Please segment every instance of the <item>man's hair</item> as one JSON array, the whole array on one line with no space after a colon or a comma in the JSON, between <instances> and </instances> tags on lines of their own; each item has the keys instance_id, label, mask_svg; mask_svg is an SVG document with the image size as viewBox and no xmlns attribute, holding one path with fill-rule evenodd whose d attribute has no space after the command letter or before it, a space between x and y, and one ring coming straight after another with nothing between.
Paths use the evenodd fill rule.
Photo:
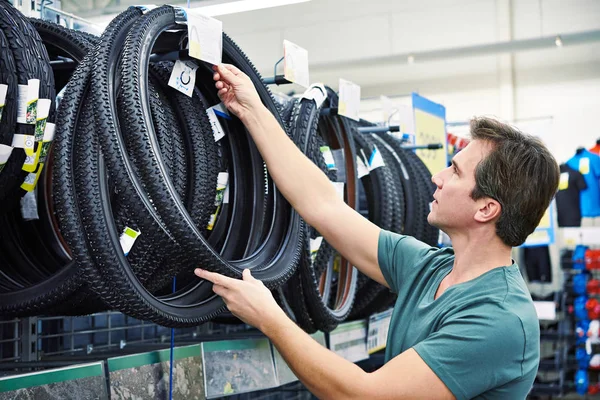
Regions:
<instances>
[{"instance_id":1,"label":"man's hair","mask_svg":"<svg viewBox=\"0 0 600 400\"><path fill-rule=\"evenodd\" d=\"M560 174L559 168L555 159L546 147L538 138L523 133L511 126L490 118L480 117L471 119L470 125L471 137L475 140L487 141L493 145L492 150L489 155L479 162L475 171L475 186L470 197L477 200L487 196L501 203L501 213L496 223L496 233L507 246L520 246L536 228L554 196L557 190Z\"/></svg>"}]
</instances>

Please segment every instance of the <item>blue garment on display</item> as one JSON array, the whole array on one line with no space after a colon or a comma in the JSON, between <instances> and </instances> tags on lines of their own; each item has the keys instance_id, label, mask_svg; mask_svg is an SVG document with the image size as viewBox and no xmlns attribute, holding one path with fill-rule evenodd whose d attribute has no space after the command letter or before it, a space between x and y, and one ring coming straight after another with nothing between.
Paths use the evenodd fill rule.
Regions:
<instances>
[{"instance_id":1,"label":"blue garment on display","mask_svg":"<svg viewBox=\"0 0 600 400\"><path fill-rule=\"evenodd\" d=\"M573 267L572 268L576 270L584 270L586 269L585 258L585 254L588 249L588 247L583 245L577 245L573 253L572 259L573 263Z\"/></svg>"},{"instance_id":2,"label":"blue garment on display","mask_svg":"<svg viewBox=\"0 0 600 400\"><path fill-rule=\"evenodd\" d=\"M581 191L581 195L580 199L581 205L581 213L582 217L600 217L600 156L585 150L581 150L566 163L569 167L578 171L583 175L588 188Z\"/></svg>"}]
</instances>

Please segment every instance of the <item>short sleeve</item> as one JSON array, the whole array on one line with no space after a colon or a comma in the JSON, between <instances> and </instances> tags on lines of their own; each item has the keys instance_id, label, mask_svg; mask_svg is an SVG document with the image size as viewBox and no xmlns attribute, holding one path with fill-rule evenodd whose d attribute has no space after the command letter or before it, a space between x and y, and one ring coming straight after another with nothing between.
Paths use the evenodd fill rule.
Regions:
<instances>
[{"instance_id":1,"label":"short sleeve","mask_svg":"<svg viewBox=\"0 0 600 400\"><path fill-rule=\"evenodd\" d=\"M525 335L521 321L516 315L494 305L486 304L486 307L478 307L455 316L449 321L444 323L440 329L413 347L424 361L444 383L457 399L470 399L488 390L522 377L525 348Z\"/></svg>"},{"instance_id":2,"label":"short sleeve","mask_svg":"<svg viewBox=\"0 0 600 400\"><path fill-rule=\"evenodd\" d=\"M378 242L378 263L384 277L393 292L396 294L401 283L405 281L407 275L414 271L418 264L422 264L423 260L429 253L433 253L436 249L412 237L398 234L385 230L381 230Z\"/></svg>"}]
</instances>

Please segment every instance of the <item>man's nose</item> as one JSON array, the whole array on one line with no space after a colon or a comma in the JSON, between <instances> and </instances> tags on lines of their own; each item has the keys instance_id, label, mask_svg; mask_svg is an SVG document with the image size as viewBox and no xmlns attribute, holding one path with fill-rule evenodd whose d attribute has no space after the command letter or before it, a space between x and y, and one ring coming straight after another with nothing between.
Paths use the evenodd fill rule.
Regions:
<instances>
[{"instance_id":1,"label":"man's nose","mask_svg":"<svg viewBox=\"0 0 600 400\"><path fill-rule=\"evenodd\" d=\"M443 182L439 174L434 174L431 179L434 184L439 188L441 189L443 184Z\"/></svg>"}]
</instances>

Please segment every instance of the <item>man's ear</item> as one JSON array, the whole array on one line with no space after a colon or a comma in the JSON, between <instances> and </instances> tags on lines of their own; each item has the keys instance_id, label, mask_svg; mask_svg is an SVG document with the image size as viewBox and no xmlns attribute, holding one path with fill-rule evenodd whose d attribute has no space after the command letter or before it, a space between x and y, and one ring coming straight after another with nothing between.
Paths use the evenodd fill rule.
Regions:
<instances>
[{"instance_id":1,"label":"man's ear","mask_svg":"<svg viewBox=\"0 0 600 400\"><path fill-rule=\"evenodd\" d=\"M501 206L499 202L491 198L484 198L480 199L479 208L476 213L474 217L476 221L484 223L497 219L501 213Z\"/></svg>"}]
</instances>

